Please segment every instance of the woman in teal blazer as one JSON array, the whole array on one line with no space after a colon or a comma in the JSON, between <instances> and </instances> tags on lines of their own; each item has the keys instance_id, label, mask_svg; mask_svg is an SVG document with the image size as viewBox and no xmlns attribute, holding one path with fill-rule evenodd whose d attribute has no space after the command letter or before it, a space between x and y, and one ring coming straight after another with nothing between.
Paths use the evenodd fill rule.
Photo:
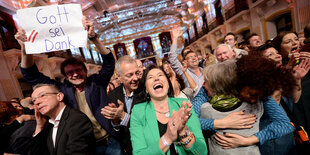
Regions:
<instances>
[{"instance_id":1,"label":"woman in teal blazer","mask_svg":"<svg viewBox=\"0 0 310 155\"><path fill-rule=\"evenodd\" d=\"M198 154L206 155L208 151L206 145L202 132L199 120L197 116L191 107L192 106L187 100L179 98L172 98L168 96L173 96L172 86L167 76L162 69L151 66L145 72L142 81L145 85L145 91L148 95L148 101L135 105L133 108L130 121L130 131L133 150L133 154L141 154L145 155L158 154Z\"/></svg>"}]
</instances>

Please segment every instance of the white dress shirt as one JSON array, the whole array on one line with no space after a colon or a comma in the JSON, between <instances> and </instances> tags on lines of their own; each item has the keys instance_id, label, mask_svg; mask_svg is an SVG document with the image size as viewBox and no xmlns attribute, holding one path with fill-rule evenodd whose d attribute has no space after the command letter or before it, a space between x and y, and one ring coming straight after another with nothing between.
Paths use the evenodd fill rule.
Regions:
<instances>
[{"instance_id":1,"label":"white dress shirt","mask_svg":"<svg viewBox=\"0 0 310 155\"><path fill-rule=\"evenodd\" d=\"M56 137L59 124L61 117L66 106L64 106L62 110L61 110L54 121L52 118L50 119L49 120L50 123L54 125L53 129L52 130L52 135L53 145L55 149L55 147Z\"/></svg>"}]
</instances>

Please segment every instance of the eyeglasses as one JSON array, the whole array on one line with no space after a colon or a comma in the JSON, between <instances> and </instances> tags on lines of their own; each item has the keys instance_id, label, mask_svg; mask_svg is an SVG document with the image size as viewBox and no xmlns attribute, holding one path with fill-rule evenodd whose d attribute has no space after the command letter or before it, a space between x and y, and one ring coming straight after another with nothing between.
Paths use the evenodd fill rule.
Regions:
<instances>
[{"instance_id":1,"label":"eyeglasses","mask_svg":"<svg viewBox=\"0 0 310 155\"><path fill-rule=\"evenodd\" d=\"M34 104L36 100L39 99L43 99L50 95L55 94L59 94L55 92L51 92L49 93L43 93L41 94L37 97L32 97L32 101Z\"/></svg>"},{"instance_id":2,"label":"eyeglasses","mask_svg":"<svg viewBox=\"0 0 310 155\"><path fill-rule=\"evenodd\" d=\"M80 73L84 70L80 68L77 69L65 72L67 76L71 76L75 73Z\"/></svg>"}]
</instances>

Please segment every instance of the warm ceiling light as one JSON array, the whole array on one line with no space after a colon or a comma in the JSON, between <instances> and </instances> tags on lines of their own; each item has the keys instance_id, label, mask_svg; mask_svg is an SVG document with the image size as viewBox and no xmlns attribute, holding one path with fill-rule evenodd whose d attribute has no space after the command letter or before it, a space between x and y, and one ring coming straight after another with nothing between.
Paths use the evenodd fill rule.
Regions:
<instances>
[{"instance_id":1,"label":"warm ceiling light","mask_svg":"<svg viewBox=\"0 0 310 155\"><path fill-rule=\"evenodd\" d=\"M192 7L193 5L192 1L188 1L187 3L188 7Z\"/></svg>"}]
</instances>

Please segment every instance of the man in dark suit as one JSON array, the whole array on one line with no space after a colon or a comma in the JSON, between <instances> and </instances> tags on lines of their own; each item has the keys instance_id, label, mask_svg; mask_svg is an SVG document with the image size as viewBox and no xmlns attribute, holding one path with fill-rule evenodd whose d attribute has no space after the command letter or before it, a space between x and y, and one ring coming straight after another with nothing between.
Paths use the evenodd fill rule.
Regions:
<instances>
[{"instance_id":1,"label":"man in dark suit","mask_svg":"<svg viewBox=\"0 0 310 155\"><path fill-rule=\"evenodd\" d=\"M134 105L140 101L142 97L139 97L138 85L141 78L141 71L139 68L135 59L127 55L118 59L115 66L116 71L120 78L122 84L109 93L108 98L109 105L104 107L101 112L106 118L112 120L112 124L115 130L120 132L120 137L122 137L121 144L124 154L132 154L132 150L130 138L129 127L129 123L131 111Z\"/></svg>"},{"instance_id":2,"label":"man in dark suit","mask_svg":"<svg viewBox=\"0 0 310 155\"><path fill-rule=\"evenodd\" d=\"M29 154L42 154L47 153L45 148L47 147L48 153L51 155L55 154L59 155L66 154L91 154L95 151L94 146L94 135L92 126L91 122L85 114L81 112L71 108L65 105L64 100L64 94L60 92L58 88L54 85L48 84L39 84L34 87L34 91L32 94L32 99L35 105L35 115L37 123L32 142L32 148ZM50 117L49 124L44 116Z\"/></svg>"}]
</instances>

